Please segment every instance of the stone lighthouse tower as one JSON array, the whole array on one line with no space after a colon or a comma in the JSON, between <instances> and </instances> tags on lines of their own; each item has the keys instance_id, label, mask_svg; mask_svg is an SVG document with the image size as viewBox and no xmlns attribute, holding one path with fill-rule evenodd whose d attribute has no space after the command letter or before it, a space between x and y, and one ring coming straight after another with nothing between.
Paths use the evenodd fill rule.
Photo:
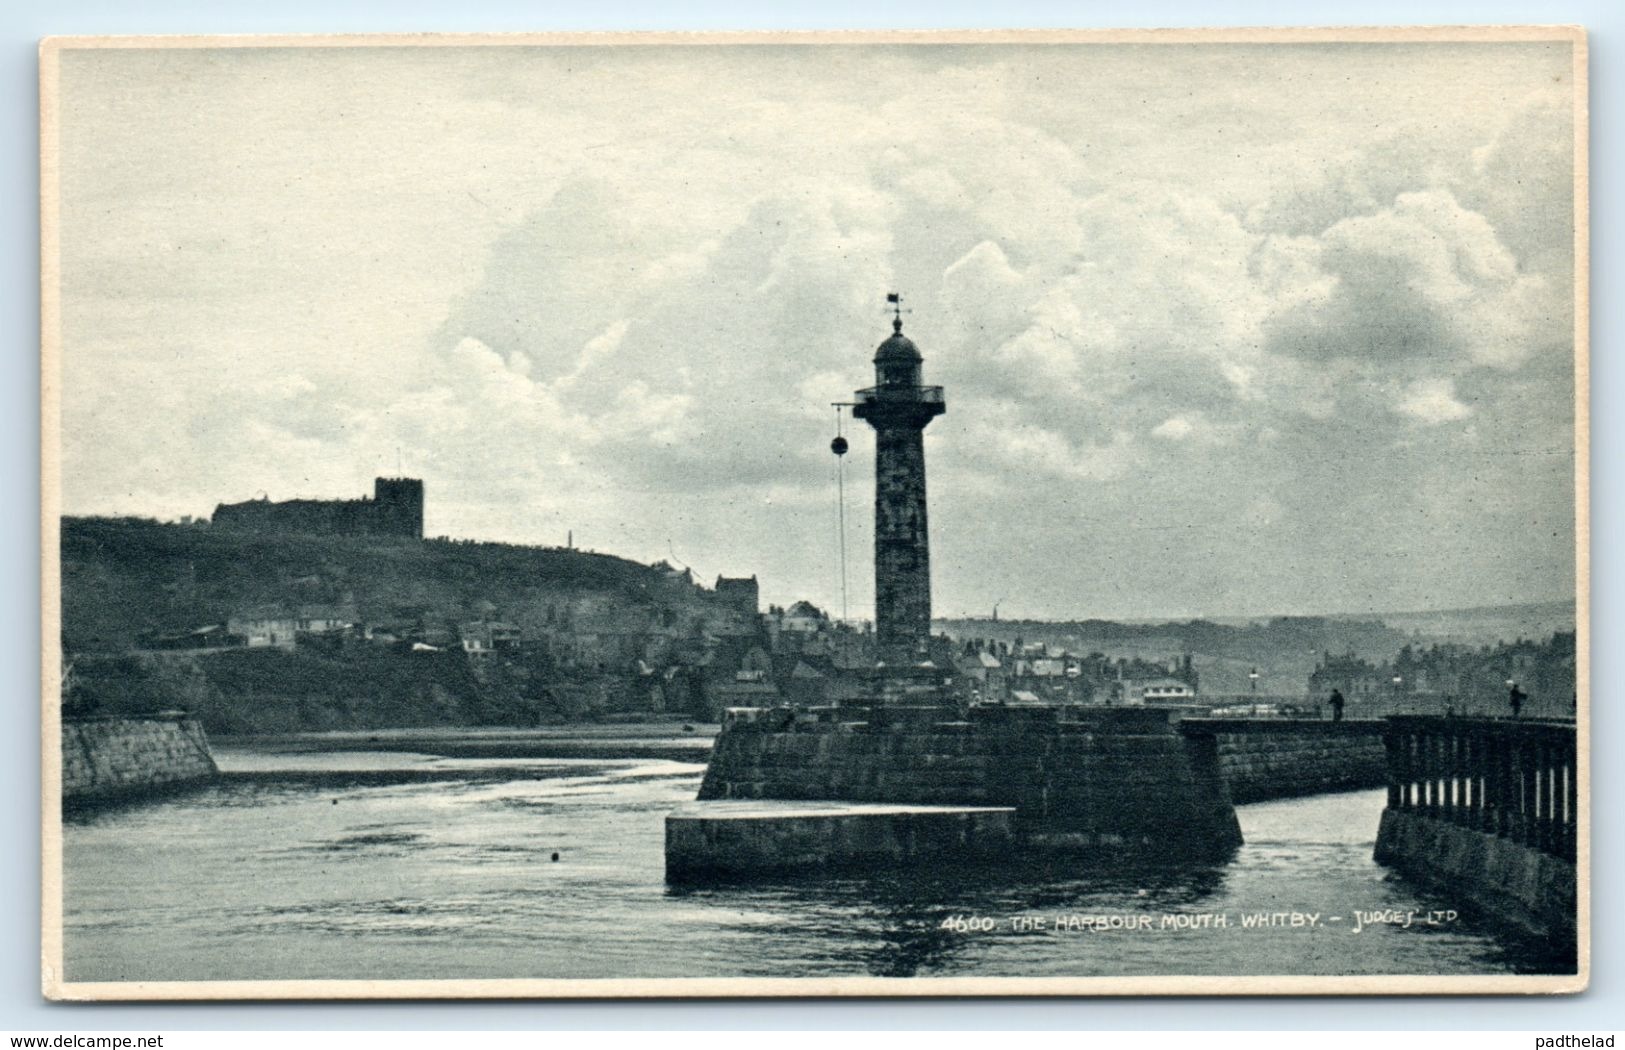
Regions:
<instances>
[{"instance_id":1,"label":"stone lighthouse tower","mask_svg":"<svg viewBox=\"0 0 1625 1050\"><path fill-rule=\"evenodd\" d=\"M923 657L930 636L931 592L923 429L946 409L942 388L921 385L921 355L912 341L903 335L900 305L893 321L894 333L880 345L874 359L877 385L857 392L852 415L869 423L876 431L875 560L875 597L876 639L882 659L893 665Z\"/></svg>"}]
</instances>

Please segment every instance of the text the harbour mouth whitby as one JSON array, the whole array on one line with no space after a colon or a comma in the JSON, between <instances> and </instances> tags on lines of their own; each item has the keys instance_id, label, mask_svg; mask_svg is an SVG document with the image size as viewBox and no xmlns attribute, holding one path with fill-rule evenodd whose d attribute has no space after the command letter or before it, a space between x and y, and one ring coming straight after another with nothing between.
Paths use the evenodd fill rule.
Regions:
<instances>
[{"instance_id":1,"label":"text the harbour mouth whitby","mask_svg":"<svg viewBox=\"0 0 1625 1050\"><path fill-rule=\"evenodd\" d=\"M1378 911L1352 911L1348 917L1311 912L1180 913L1109 915L1019 915L1002 918L972 915L952 915L942 921L941 929L957 933L991 932L996 929L1007 929L1013 932L1149 932L1167 930L1227 929L1233 926L1243 929L1285 927L1304 929L1348 923L1343 928L1356 935L1371 926L1391 925L1407 928L1414 924L1442 926L1455 922L1459 916L1455 910L1405 911L1387 909Z\"/></svg>"}]
</instances>

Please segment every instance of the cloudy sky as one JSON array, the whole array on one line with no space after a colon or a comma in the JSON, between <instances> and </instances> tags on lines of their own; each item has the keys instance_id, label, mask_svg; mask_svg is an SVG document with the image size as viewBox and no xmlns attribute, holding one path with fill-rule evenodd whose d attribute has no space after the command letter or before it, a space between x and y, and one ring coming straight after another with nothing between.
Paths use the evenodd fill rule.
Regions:
<instances>
[{"instance_id":1,"label":"cloudy sky","mask_svg":"<svg viewBox=\"0 0 1625 1050\"><path fill-rule=\"evenodd\" d=\"M762 579L765 599L840 606L831 403L870 383L872 350L888 332L885 293L902 291L929 382L945 384L950 410L927 431L937 613L1132 617L1422 609L1573 597L1573 93L1567 42L1511 45L1104 45L152 50L66 50L60 66L64 512L207 515L218 500L358 495L397 465L427 481L429 533L584 547ZM852 615L869 614L873 437L858 425L846 469Z\"/></svg>"}]
</instances>

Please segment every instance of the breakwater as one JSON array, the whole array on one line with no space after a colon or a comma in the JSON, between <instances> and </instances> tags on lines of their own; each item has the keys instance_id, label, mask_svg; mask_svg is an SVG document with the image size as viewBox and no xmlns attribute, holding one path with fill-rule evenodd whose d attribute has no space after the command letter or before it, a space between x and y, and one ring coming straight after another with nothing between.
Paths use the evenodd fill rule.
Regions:
<instances>
[{"instance_id":1,"label":"breakwater","mask_svg":"<svg viewBox=\"0 0 1625 1050\"><path fill-rule=\"evenodd\" d=\"M1013 811L1013 841L1038 849L1141 849L1188 858L1221 858L1241 844L1234 804L1382 786L1388 773L1382 722L1188 717L1191 709L1170 707L975 707L964 713L928 704L891 703L808 709L740 709L730 712L714 749L695 812L667 825L675 853L668 857L672 870L730 865L764 870L812 864L821 844L826 858L851 852L852 820L777 812L770 806L714 814L699 824L707 801L760 802L792 800L945 807L1006 807ZM970 856L977 836L924 835L932 847L885 847L900 856ZM902 815L891 821L896 826L925 818Z\"/></svg>"},{"instance_id":2,"label":"breakwater","mask_svg":"<svg viewBox=\"0 0 1625 1050\"><path fill-rule=\"evenodd\" d=\"M1374 859L1420 881L1449 887L1483 910L1573 946L1578 929L1579 777L1576 727L1570 723L1408 716L1387 719L1388 796L1379 829Z\"/></svg>"},{"instance_id":3,"label":"breakwater","mask_svg":"<svg viewBox=\"0 0 1625 1050\"><path fill-rule=\"evenodd\" d=\"M901 806L885 804L766 802L701 802L668 815L666 822L666 874L671 882L691 882L755 876L767 873L913 864L941 858L960 861L1006 856L1017 844L1013 809L996 807Z\"/></svg>"},{"instance_id":4,"label":"breakwater","mask_svg":"<svg viewBox=\"0 0 1625 1050\"><path fill-rule=\"evenodd\" d=\"M1380 786L1386 783L1387 761L1383 740L1384 723L1379 720L1357 720L1184 718L1179 726L1186 735L1212 737L1218 756L1219 767L1232 801L1237 804Z\"/></svg>"},{"instance_id":5,"label":"breakwater","mask_svg":"<svg viewBox=\"0 0 1625 1050\"><path fill-rule=\"evenodd\" d=\"M173 787L213 777L218 771L201 724L185 715L64 719L61 729L61 782L63 803L75 804L130 796L157 789Z\"/></svg>"},{"instance_id":6,"label":"breakwater","mask_svg":"<svg viewBox=\"0 0 1625 1050\"><path fill-rule=\"evenodd\" d=\"M846 706L814 709L740 709L731 711L718 738L698 797L702 800L820 800L935 806L1014 807L1016 833L1024 843L1041 848L1143 848L1190 857L1222 857L1240 845L1239 823L1222 783L1214 737L1182 735L1173 724L1178 712L1148 708L973 707L963 719L952 709L928 706Z\"/></svg>"}]
</instances>

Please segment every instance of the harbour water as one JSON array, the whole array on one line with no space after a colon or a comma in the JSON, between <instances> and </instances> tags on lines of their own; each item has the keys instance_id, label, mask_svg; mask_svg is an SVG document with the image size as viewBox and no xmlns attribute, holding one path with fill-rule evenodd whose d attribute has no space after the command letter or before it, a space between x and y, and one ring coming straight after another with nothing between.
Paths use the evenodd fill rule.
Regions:
<instances>
[{"instance_id":1,"label":"harbour water","mask_svg":"<svg viewBox=\"0 0 1625 1050\"><path fill-rule=\"evenodd\" d=\"M64 830L65 969L70 981L767 976L1046 976L1268 974L1485 974L1565 972L1570 966L1543 944L1469 913L1449 894L1398 879L1370 859L1384 793L1366 791L1239 807L1246 844L1227 863L1171 869L1140 867L1119 859L815 879L699 889L667 888L663 876L663 817L694 798L703 769L703 742L468 736L406 751L401 741L293 741L217 746L222 781L178 797L69 815Z\"/></svg>"}]
</instances>

